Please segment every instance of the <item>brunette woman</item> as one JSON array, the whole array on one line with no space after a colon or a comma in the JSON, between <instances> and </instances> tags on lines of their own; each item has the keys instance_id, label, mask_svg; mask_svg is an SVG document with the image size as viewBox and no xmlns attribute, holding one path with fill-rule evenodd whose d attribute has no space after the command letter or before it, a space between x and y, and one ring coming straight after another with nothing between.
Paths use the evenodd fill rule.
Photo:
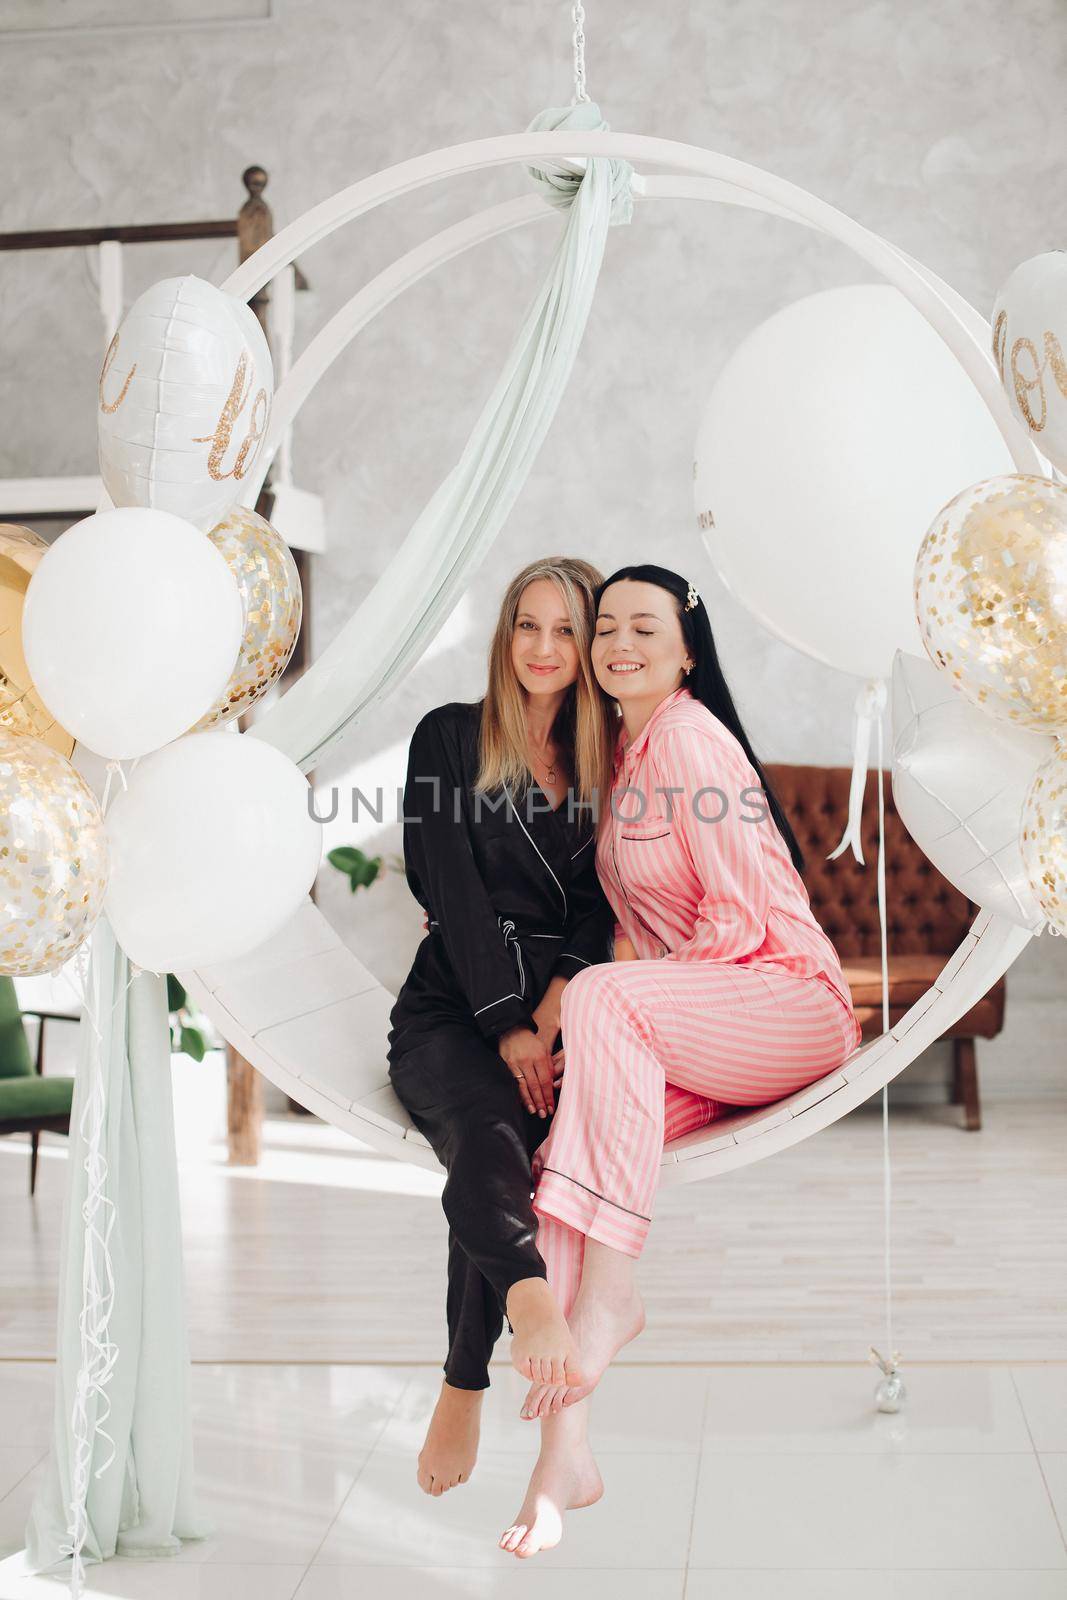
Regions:
<instances>
[{"instance_id":1,"label":"brunette woman","mask_svg":"<svg viewBox=\"0 0 1067 1600\"><path fill-rule=\"evenodd\" d=\"M775 1102L839 1067L856 1048L861 1034L837 953L809 906L800 847L749 743L720 666L708 615L694 585L668 569L647 565L620 569L600 588L591 666L602 691L620 710L611 804L601 806L596 865L616 917L616 962L585 969L567 989L562 1008L564 1066L559 1106L549 1136L537 1155L539 1240L553 1290L578 1346L581 1384L534 1383L522 1414L543 1419L541 1452L525 1502L499 1543L523 1557L558 1542L564 1510L599 1492L599 1478L586 1437L587 1396L616 1352L645 1326L634 1270L650 1228L664 1142L707 1125L727 1108Z\"/></svg>"}]
</instances>

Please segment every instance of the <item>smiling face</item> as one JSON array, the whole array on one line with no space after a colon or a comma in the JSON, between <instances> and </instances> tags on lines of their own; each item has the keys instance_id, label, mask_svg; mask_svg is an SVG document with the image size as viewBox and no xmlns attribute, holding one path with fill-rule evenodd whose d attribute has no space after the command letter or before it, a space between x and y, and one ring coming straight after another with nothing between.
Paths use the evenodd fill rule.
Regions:
<instances>
[{"instance_id":1,"label":"smiling face","mask_svg":"<svg viewBox=\"0 0 1067 1600\"><path fill-rule=\"evenodd\" d=\"M652 583L623 579L607 587L601 596L590 656L596 679L605 692L617 699L624 708L652 707L685 682L685 667L691 663L673 597L668 591Z\"/></svg>"},{"instance_id":2,"label":"smiling face","mask_svg":"<svg viewBox=\"0 0 1067 1600\"><path fill-rule=\"evenodd\" d=\"M522 686L532 695L561 692L579 679L579 650L563 597L558 587L548 579L537 579L527 585L520 597L512 637L511 656L513 667Z\"/></svg>"}]
</instances>

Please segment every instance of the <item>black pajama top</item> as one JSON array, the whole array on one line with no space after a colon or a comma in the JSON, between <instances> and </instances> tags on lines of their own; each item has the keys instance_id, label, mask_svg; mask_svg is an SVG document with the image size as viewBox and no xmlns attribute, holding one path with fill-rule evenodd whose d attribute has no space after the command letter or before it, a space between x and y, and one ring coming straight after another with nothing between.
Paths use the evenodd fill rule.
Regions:
<instances>
[{"instance_id":1,"label":"black pajama top","mask_svg":"<svg viewBox=\"0 0 1067 1600\"><path fill-rule=\"evenodd\" d=\"M548 1132L550 1120L528 1113L496 1044L500 1033L519 1025L534 1029L533 1012L552 978L613 959L614 914L596 875L594 818L570 794L554 812L551 798L535 782L520 794L474 795L482 703L450 703L426 713L412 735L404 797L404 855L408 887L427 912L428 929L391 1013L387 1056L393 1088L448 1173L441 1200L449 1223L446 1380L454 1387L476 1389L488 1386L488 1363L503 1324L507 1290L518 1280L546 1273L536 1246L537 1220L531 1204L531 1157Z\"/></svg>"}]
</instances>

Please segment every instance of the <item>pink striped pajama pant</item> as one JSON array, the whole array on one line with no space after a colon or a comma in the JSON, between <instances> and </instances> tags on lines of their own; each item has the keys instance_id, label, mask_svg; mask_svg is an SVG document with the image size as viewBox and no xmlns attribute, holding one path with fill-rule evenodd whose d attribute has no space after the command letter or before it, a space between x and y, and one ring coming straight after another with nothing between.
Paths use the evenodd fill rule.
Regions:
<instances>
[{"instance_id":1,"label":"pink striped pajama pant","mask_svg":"<svg viewBox=\"0 0 1067 1600\"><path fill-rule=\"evenodd\" d=\"M672 960L668 957L602 964L582 971L569 981L562 996L563 1077L551 1128L534 1161L538 1177L533 1206L539 1217L537 1244L564 1315L569 1314L580 1280L586 1236L637 1257L649 1229L665 1142L708 1124L729 1107L760 1105L784 1097L840 1066L856 1046L857 1026L853 1011L822 978L756 970L728 962Z\"/></svg>"}]
</instances>

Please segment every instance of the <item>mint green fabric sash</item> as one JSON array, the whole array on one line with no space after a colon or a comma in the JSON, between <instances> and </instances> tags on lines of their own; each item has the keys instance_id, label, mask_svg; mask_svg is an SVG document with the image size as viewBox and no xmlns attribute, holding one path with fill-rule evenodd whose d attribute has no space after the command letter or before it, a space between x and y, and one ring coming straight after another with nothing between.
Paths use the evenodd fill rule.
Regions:
<instances>
[{"instance_id":1,"label":"mint green fabric sash","mask_svg":"<svg viewBox=\"0 0 1067 1600\"><path fill-rule=\"evenodd\" d=\"M461 457L420 514L384 574L311 669L256 721L249 733L278 747L305 771L316 765L411 669L446 620L495 539L524 484L566 388L583 335L601 267L608 228L632 219L631 166L625 161L595 157L581 181L547 163L526 172L547 202L566 211L566 225L544 280L533 299L497 384L477 419ZM527 131L607 131L595 102L541 112Z\"/></svg>"}]
</instances>

